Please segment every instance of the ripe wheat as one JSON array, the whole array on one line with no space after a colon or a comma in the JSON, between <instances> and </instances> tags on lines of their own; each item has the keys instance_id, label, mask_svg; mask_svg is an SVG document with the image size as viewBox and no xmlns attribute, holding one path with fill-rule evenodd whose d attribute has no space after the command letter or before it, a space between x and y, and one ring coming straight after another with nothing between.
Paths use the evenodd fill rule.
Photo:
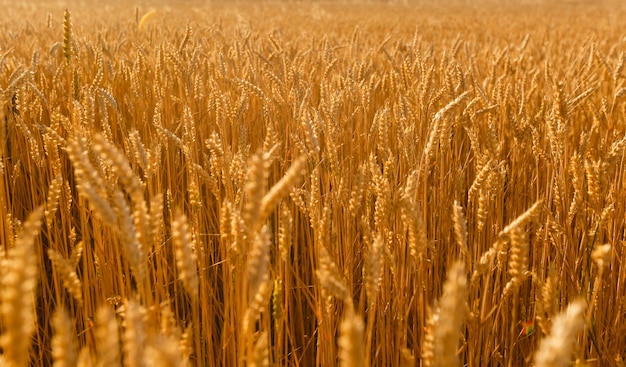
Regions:
<instances>
[{"instance_id":1,"label":"ripe wheat","mask_svg":"<svg viewBox=\"0 0 626 367\"><path fill-rule=\"evenodd\" d=\"M156 1L151 9L114 0L97 7L91 2L69 2L67 10L55 2L0 2L6 15L0 18L0 364L89 366L448 366L587 365L620 366L624 364L626 276L625 216L626 83L623 25L626 7L617 1L571 2L547 0L531 4L493 1L430 3L424 0L341 2L241 2Z\"/></svg>"}]
</instances>

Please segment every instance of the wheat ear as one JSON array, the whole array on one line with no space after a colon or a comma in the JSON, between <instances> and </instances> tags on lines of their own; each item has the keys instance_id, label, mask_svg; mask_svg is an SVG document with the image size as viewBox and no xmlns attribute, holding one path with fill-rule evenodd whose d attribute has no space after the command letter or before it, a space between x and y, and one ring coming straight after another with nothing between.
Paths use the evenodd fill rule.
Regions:
<instances>
[{"instance_id":1,"label":"wheat ear","mask_svg":"<svg viewBox=\"0 0 626 367\"><path fill-rule=\"evenodd\" d=\"M247 268L249 291L249 296L252 300L257 294L262 284L267 282L269 278L268 270L269 266L270 236L268 228L265 225L260 232L256 235L249 252L247 262Z\"/></svg>"},{"instance_id":2,"label":"wheat ear","mask_svg":"<svg viewBox=\"0 0 626 367\"><path fill-rule=\"evenodd\" d=\"M53 249L48 249L48 256L51 261L54 268L59 274L62 280L63 285L68 292L75 300L80 307L83 303L82 286L81 282L77 274L71 261L62 256L59 252Z\"/></svg>"},{"instance_id":3,"label":"wheat ear","mask_svg":"<svg viewBox=\"0 0 626 367\"><path fill-rule=\"evenodd\" d=\"M258 340L256 341L249 365L249 367L269 367L269 338L267 332L262 332L259 336Z\"/></svg>"},{"instance_id":4,"label":"wheat ear","mask_svg":"<svg viewBox=\"0 0 626 367\"><path fill-rule=\"evenodd\" d=\"M195 246L190 231L186 216L179 211L176 211L175 218L171 223L173 239L176 257L176 262L181 281L186 292L191 296L193 300L198 300L198 295L199 281L197 271L197 265L196 256L193 251Z\"/></svg>"},{"instance_id":5,"label":"wheat ear","mask_svg":"<svg viewBox=\"0 0 626 367\"><path fill-rule=\"evenodd\" d=\"M121 365L121 361L119 345L119 333L118 324L114 312L104 306L99 308L96 315L96 329L95 334L97 349L97 367L117 367Z\"/></svg>"},{"instance_id":6,"label":"wheat ear","mask_svg":"<svg viewBox=\"0 0 626 367\"><path fill-rule=\"evenodd\" d=\"M340 326L340 335L338 343L339 347L339 358L341 367L358 367L367 366L366 361L364 342L364 324L362 319L355 312L351 302L348 302L347 312Z\"/></svg>"},{"instance_id":7,"label":"wheat ear","mask_svg":"<svg viewBox=\"0 0 626 367\"><path fill-rule=\"evenodd\" d=\"M448 367L458 366L459 361L456 355L461 328L466 318L468 309L466 301L467 297L467 277L464 266L462 262L456 262L449 270L443 289L443 293L431 317L427 331L427 337L425 338L423 358L428 362L426 365Z\"/></svg>"},{"instance_id":8,"label":"wheat ear","mask_svg":"<svg viewBox=\"0 0 626 367\"><path fill-rule=\"evenodd\" d=\"M159 367L183 367L187 364L182 362L181 352L178 343L174 340L161 335L160 334L146 350L146 356L150 366Z\"/></svg>"},{"instance_id":9,"label":"wheat ear","mask_svg":"<svg viewBox=\"0 0 626 367\"><path fill-rule=\"evenodd\" d=\"M29 352L31 341L31 336L35 329L36 324L35 315L34 293L37 286L37 260L35 248L35 240L42 222L43 208L39 207L29 215L18 236L14 247L8 250L2 262L1 273L2 290L0 294L1 304L0 308L3 322L3 334L0 338L0 344L4 352L3 356L8 365L18 367L27 366L29 362Z\"/></svg>"},{"instance_id":10,"label":"wheat ear","mask_svg":"<svg viewBox=\"0 0 626 367\"><path fill-rule=\"evenodd\" d=\"M454 223L454 229L456 240L462 255L463 255L463 258L467 258L468 254L467 235L467 223L465 215L463 209L457 201L455 201L453 207L453 214L452 218Z\"/></svg>"},{"instance_id":11,"label":"wheat ear","mask_svg":"<svg viewBox=\"0 0 626 367\"><path fill-rule=\"evenodd\" d=\"M145 327L145 319L146 309L135 301L129 300L124 304L124 328L123 339L124 365L128 367L143 367L147 365L145 359L144 347L146 346L147 338Z\"/></svg>"},{"instance_id":12,"label":"wheat ear","mask_svg":"<svg viewBox=\"0 0 626 367\"><path fill-rule=\"evenodd\" d=\"M262 222L266 219L277 204L288 192L296 181L298 179L303 175L306 161L305 157L301 157L296 160L285 174L268 192L261 201L260 220Z\"/></svg>"},{"instance_id":13,"label":"wheat ear","mask_svg":"<svg viewBox=\"0 0 626 367\"><path fill-rule=\"evenodd\" d=\"M63 29L63 54L68 64L71 60L72 52L72 30L71 15L67 8L64 12Z\"/></svg>"},{"instance_id":14,"label":"wheat ear","mask_svg":"<svg viewBox=\"0 0 626 367\"><path fill-rule=\"evenodd\" d=\"M582 329L585 323L583 312L585 308L584 300L577 300L570 304L565 311L560 314L554 319L549 336L541 341L539 348L534 357L535 367L566 367L571 365L571 351L577 332Z\"/></svg>"},{"instance_id":15,"label":"wheat ear","mask_svg":"<svg viewBox=\"0 0 626 367\"><path fill-rule=\"evenodd\" d=\"M72 323L65 309L58 307L54 314L52 322L55 334L52 340L52 347L53 367L72 367L76 366L77 358L77 350L74 339L74 333Z\"/></svg>"}]
</instances>

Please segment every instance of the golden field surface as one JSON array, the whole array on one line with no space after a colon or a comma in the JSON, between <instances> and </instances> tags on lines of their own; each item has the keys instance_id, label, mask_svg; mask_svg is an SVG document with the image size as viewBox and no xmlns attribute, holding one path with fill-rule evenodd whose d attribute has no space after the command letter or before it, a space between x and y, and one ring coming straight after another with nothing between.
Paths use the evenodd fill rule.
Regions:
<instances>
[{"instance_id":1,"label":"golden field surface","mask_svg":"<svg viewBox=\"0 0 626 367\"><path fill-rule=\"evenodd\" d=\"M424 2L157 2L1 1L0 27L0 366L93 366L624 366L626 357L626 184L625 169L626 130L625 7L618 2L553 1L428 3Z\"/></svg>"}]
</instances>

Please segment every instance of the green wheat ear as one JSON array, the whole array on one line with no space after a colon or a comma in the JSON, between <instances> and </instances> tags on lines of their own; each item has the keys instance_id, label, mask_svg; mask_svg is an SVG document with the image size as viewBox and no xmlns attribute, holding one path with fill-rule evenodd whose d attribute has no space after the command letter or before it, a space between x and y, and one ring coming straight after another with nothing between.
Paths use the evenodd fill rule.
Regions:
<instances>
[{"instance_id":1,"label":"green wheat ear","mask_svg":"<svg viewBox=\"0 0 626 367\"><path fill-rule=\"evenodd\" d=\"M66 8L64 14L63 28L64 32L63 37L63 53L67 63L69 64L72 54L72 45L71 43L72 33L71 14Z\"/></svg>"}]
</instances>

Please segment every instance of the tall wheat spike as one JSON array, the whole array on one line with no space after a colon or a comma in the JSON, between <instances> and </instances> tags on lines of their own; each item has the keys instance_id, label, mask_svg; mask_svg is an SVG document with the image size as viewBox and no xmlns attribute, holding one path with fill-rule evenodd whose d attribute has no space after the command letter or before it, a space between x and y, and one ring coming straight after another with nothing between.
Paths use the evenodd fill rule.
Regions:
<instances>
[{"instance_id":1,"label":"tall wheat spike","mask_svg":"<svg viewBox=\"0 0 626 367\"><path fill-rule=\"evenodd\" d=\"M31 343L31 337L36 328L34 293L37 286L37 272L38 260L35 250L35 242L42 222L43 212L43 207L39 207L30 213L19 232L13 248L8 249L2 261L2 273L0 298L1 302L0 309L2 316L3 333L0 337L0 344L4 352L3 357L8 365L18 367L29 365L29 351Z\"/></svg>"},{"instance_id":2,"label":"tall wheat spike","mask_svg":"<svg viewBox=\"0 0 626 367\"><path fill-rule=\"evenodd\" d=\"M339 359L341 367L348 367L367 366L367 356L365 356L364 343L364 325L363 321L355 312L350 303L348 306L348 310L340 326L340 334L338 343L339 347Z\"/></svg>"},{"instance_id":3,"label":"tall wheat spike","mask_svg":"<svg viewBox=\"0 0 626 367\"><path fill-rule=\"evenodd\" d=\"M563 367L571 365L571 357L572 347L576 339L576 335L585 325L584 313L585 305L583 300L577 300L568 305L566 310L555 317L549 335L541 341L540 346L534 357L535 366L540 367Z\"/></svg>"},{"instance_id":4,"label":"tall wheat spike","mask_svg":"<svg viewBox=\"0 0 626 367\"><path fill-rule=\"evenodd\" d=\"M72 30L71 15L68 9L65 9L64 13L63 26L63 54L67 63L69 64L71 60L72 56L72 47L73 49L72 40Z\"/></svg>"},{"instance_id":5,"label":"tall wheat spike","mask_svg":"<svg viewBox=\"0 0 626 367\"><path fill-rule=\"evenodd\" d=\"M101 306L98 310L96 316L96 330L95 334L97 345L96 351L97 353L97 367L114 367L121 366L121 361L119 341L119 335L118 324L114 312L105 306Z\"/></svg>"},{"instance_id":6,"label":"tall wheat spike","mask_svg":"<svg viewBox=\"0 0 626 367\"><path fill-rule=\"evenodd\" d=\"M454 228L456 240L462 255L467 258L468 254L467 233L467 222L462 208L456 200L453 206L453 213L452 217L454 224Z\"/></svg>"},{"instance_id":7,"label":"tall wheat spike","mask_svg":"<svg viewBox=\"0 0 626 367\"><path fill-rule=\"evenodd\" d=\"M199 281L197 271L197 259L194 251L195 246L187 220L187 217L179 211L175 211L175 219L171 222L173 240L176 257L176 263L178 270L180 279L186 292L190 295L193 301L198 300L199 288Z\"/></svg>"},{"instance_id":8,"label":"tall wheat spike","mask_svg":"<svg viewBox=\"0 0 626 367\"><path fill-rule=\"evenodd\" d=\"M76 365L78 357L77 349L74 338L74 328L70 318L66 310L60 307L55 312L53 319L53 324L55 332L55 335L52 341L52 354L54 362L53 367L72 367Z\"/></svg>"},{"instance_id":9,"label":"tall wheat spike","mask_svg":"<svg viewBox=\"0 0 626 367\"><path fill-rule=\"evenodd\" d=\"M148 338L146 334L145 321L146 309L135 301L128 301L124 306L124 329L122 339L122 344L124 365L130 367L142 367L147 366L145 356L145 348Z\"/></svg>"},{"instance_id":10,"label":"tall wheat spike","mask_svg":"<svg viewBox=\"0 0 626 367\"><path fill-rule=\"evenodd\" d=\"M82 306L83 302L82 289L82 284L74 268L75 268L74 264L69 260L65 258L59 253L53 249L48 249L48 255L55 269L59 274L62 280L63 285L68 292L76 301L79 306Z\"/></svg>"},{"instance_id":11,"label":"tall wheat spike","mask_svg":"<svg viewBox=\"0 0 626 367\"><path fill-rule=\"evenodd\" d=\"M460 365L456 353L459 342L460 331L464 321L467 316L467 292L468 284L467 277L463 263L456 261L449 270L447 276L443 289L443 293L434 311L432 323L432 329L428 332L432 334L432 358L431 366L436 366L451 367Z\"/></svg>"}]
</instances>

